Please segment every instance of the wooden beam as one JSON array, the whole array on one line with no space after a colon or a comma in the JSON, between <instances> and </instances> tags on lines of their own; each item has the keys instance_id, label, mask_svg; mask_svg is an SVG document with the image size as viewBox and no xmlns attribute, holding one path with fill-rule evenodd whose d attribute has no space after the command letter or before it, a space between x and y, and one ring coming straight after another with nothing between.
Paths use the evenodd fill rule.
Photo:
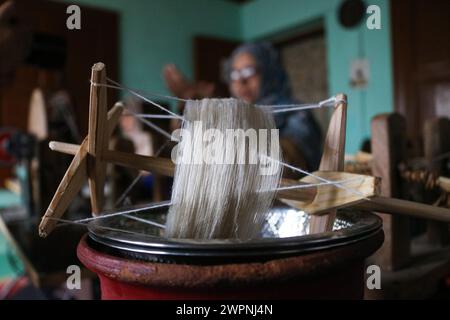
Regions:
<instances>
[{"instance_id":1,"label":"wooden beam","mask_svg":"<svg viewBox=\"0 0 450 320\"><path fill-rule=\"evenodd\" d=\"M172 177L174 176L175 166L170 159L126 153L113 150L109 150L104 153L104 161L118 165ZM277 197L285 199L292 199L306 203L310 203L315 198L316 192L316 188L313 187L309 188L303 188L282 190L277 193ZM67 154L74 155L80 147L79 145L60 142L52 141L49 144L50 148L55 151ZM305 182L287 179L283 179L280 186L284 187L296 185L309 184L309 182ZM348 174L342 173L335 173L339 175L338 179L348 179ZM366 179L374 179L371 177L366 177Z\"/></svg>"},{"instance_id":2,"label":"wooden beam","mask_svg":"<svg viewBox=\"0 0 450 320\"><path fill-rule=\"evenodd\" d=\"M65 154L71 155L75 155L80 147L80 145L68 143L61 142L55 141L50 141L49 144L49 148L53 151L59 152Z\"/></svg>"},{"instance_id":3,"label":"wooden beam","mask_svg":"<svg viewBox=\"0 0 450 320\"><path fill-rule=\"evenodd\" d=\"M73 199L81 189L85 182L87 177L87 155L88 157L87 148L88 144L87 139L85 139L71 163L59 185L52 199L46 212L43 217L39 226L39 233L41 237L46 237L54 228L57 223L58 222L52 218L60 218L67 209Z\"/></svg>"},{"instance_id":4,"label":"wooden beam","mask_svg":"<svg viewBox=\"0 0 450 320\"><path fill-rule=\"evenodd\" d=\"M450 210L420 203L398 199L379 196L381 184L380 178L343 172L319 171L312 174L333 181L342 181L349 180L343 185L354 192L343 189L338 189L333 192L329 190L337 188L333 185L328 185L317 187L284 190L278 191L277 196L285 203L314 215L319 215L332 209L351 206L356 209L374 211L382 211L389 214L409 216L444 222L450 222ZM141 170L153 172L168 176L173 176L175 167L169 159L144 156L108 150L105 154L105 161ZM52 149L63 153L72 154L79 149L79 145L57 142L51 142ZM314 177L306 177L300 181L289 179L282 179L280 186L284 187L296 185L306 185L319 182ZM440 185L450 189L450 179L439 177ZM368 202L365 197L369 198Z\"/></svg>"},{"instance_id":5,"label":"wooden beam","mask_svg":"<svg viewBox=\"0 0 450 320\"><path fill-rule=\"evenodd\" d=\"M105 160L114 164L142 170L173 177L175 169L175 165L170 159L166 158L162 158L147 156L140 155L136 154L117 151L108 150L104 155Z\"/></svg>"},{"instance_id":6,"label":"wooden beam","mask_svg":"<svg viewBox=\"0 0 450 320\"><path fill-rule=\"evenodd\" d=\"M107 96L106 87L101 85L106 85L106 69L104 63L97 63L92 67L90 100L89 113L88 152L90 156L88 159L88 178L90 191L92 211L94 215L98 214L103 209L104 201L104 188L106 177L106 164L102 158L104 153L107 149L108 140L106 135L107 131Z\"/></svg>"},{"instance_id":7,"label":"wooden beam","mask_svg":"<svg viewBox=\"0 0 450 320\"><path fill-rule=\"evenodd\" d=\"M328 212L333 212L337 209L346 207L350 207L362 202L371 202L366 199L371 199L379 194L380 190L380 179L374 177L344 172L322 171L313 172L313 174L329 181L347 181L341 184L344 188L339 188L332 184L324 185L317 187L317 192L312 202L306 203L302 203L296 200L296 207L301 209L314 216L310 218L316 222L321 218L325 218L321 222L326 222L330 224L330 229L332 226L331 222L325 219L331 219ZM300 180L305 183L312 184L320 182L316 178L308 176Z\"/></svg>"},{"instance_id":8,"label":"wooden beam","mask_svg":"<svg viewBox=\"0 0 450 320\"><path fill-rule=\"evenodd\" d=\"M336 97L337 101L334 112L331 118L324 145L324 149L319 169L319 171L344 171L345 140L346 130L347 102L347 97L343 94L338 94ZM311 220L310 229L310 233L320 233L322 232L331 231L336 217L336 210L332 210L328 214L321 216L313 216ZM337 193L338 189L334 188L329 191L332 198Z\"/></svg>"},{"instance_id":9,"label":"wooden beam","mask_svg":"<svg viewBox=\"0 0 450 320\"><path fill-rule=\"evenodd\" d=\"M381 195L385 197L396 197L400 198L402 195L402 187L400 174L398 165L405 160L406 148L406 123L404 117L398 114L382 114L373 118L372 123L372 136L371 140L373 159L373 175L382 178ZM385 235L385 240L383 245L379 251L375 254L376 263L387 270L396 270L407 265L410 259L410 221L409 217L395 215L379 214L383 221L383 227Z\"/></svg>"}]
</instances>

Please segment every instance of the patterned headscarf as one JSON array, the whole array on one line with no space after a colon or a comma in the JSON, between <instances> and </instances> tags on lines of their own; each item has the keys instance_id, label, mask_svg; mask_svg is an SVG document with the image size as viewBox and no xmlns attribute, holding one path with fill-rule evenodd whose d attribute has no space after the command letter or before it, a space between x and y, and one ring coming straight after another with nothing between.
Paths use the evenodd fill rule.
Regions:
<instances>
[{"instance_id":1,"label":"patterned headscarf","mask_svg":"<svg viewBox=\"0 0 450 320\"><path fill-rule=\"evenodd\" d=\"M291 89L287 75L281 64L278 53L269 42L260 42L258 43L247 43L240 46L234 50L225 68L225 78L229 84L230 80L229 74L230 75L234 59L242 53L247 53L251 55L255 58L258 70L261 74L262 80L259 96L256 102L258 104L271 105L285 103L292 100L292 96Z\"/></svg>"},{"instance_id":2,"label":"patterned headscarf","mask_svg":"<svg viewBox=\"0 0 450 320\"><path fill-rule=\"evenodd\" d=\"M234 50L231 57L225 66L224 75L228 83L230 82L230 75L234 59L239 55L243 53L251 54L255 58L258 70L262 77L262 81L258 98L255 104L264 105L269 105L292 104L299 103L293 97L288 77L282 65L277 52L270 43L264 42L258 43L246 43ZM295 143L302 152L307 162L308 169L312 171L317 169L319 165L321 154L321 130L309 109L303 111L284 113L279 113L275 115L275 122L280 131L280 137L284 138L288 138Z\"/></svg>"}]
</instances>

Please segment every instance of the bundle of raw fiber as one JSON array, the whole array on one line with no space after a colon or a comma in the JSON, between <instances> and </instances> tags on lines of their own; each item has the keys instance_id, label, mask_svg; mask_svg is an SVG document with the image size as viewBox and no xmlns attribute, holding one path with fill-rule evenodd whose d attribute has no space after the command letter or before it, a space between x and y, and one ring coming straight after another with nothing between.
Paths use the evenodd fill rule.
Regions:
<instances>
[{"instance_id":1,"label":"bundle of raw fiber","mask_svg":"<svg viewBox=\"0 0 450 320\"><path fill-rule=\"evenodd\" d=\"M279 138L272 114L269 109L253 105L234 99L204 99L187 102L184 114L183 128L178 131L181 141L174 150L172 158L176 163L171 205L166 222L166 236L177 238L206 239L239 239L243 240L258 237L266 214L272 205L282 172L278 162L271 159L280 160Z\"/></svg>"}]
</instances>

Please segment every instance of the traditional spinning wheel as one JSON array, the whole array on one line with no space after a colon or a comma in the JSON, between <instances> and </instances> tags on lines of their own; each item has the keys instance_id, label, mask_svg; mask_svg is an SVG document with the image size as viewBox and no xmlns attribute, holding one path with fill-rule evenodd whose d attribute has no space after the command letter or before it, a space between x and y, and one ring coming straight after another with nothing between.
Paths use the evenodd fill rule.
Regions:
<instances>
[{"instance_id":1,"label":"traditional spinning wheel","mask_svg":"<svg viewBox=\"0 0 450 320\"><path fill-rule=\"evenodd\" d=\"M344 163L345 135L347 104L346 96L341 94L336 97L337 102L329 126L319 171L300 180L300 184L309 184L314 181L331 181L335 184L325 184L311 188L279 190L276 197L294 207L313 215L310 228L312 233L328 231L332 228L336 213L336 209L350 206L362 209L409 215L450 222L450 210L397 199L379 197L380 180L371 176L353 174L342 172ZM89 183L92 211L95 216L103 210L104 199L103 193L106 174L106 166L108 162L173 177L175 165L168 159L144 156L108 150L108 141L124 108L119 102L107 113L106 82L106 72L104 63L96 63L92 69L88 135L80 146L58 142L49 143L51 149L75 156L60 184L39 226L39 234L45 238L54 228L73 198L79 191L87 179ZM298 181L283 179L280 186L300 185ZM346 181L345 187L336 188L340 181Z\"/></svg>"}]
</instances>

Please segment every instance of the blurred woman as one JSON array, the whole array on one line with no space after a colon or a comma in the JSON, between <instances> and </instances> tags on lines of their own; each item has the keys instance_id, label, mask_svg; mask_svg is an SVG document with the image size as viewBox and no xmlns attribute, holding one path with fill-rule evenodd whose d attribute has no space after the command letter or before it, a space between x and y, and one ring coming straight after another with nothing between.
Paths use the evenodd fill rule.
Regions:
<instances>
[{"instance_id":1,"label":"blurred woman","mask_svg":"<svg viewBox=\"0 0 450 320\"><path fill-rule=\"evenodd\" d=\"M245 44L235 49L224 69L224 77L229 86L230 92L232 96L253 104L264 105L275 105L296 104L300 103L293 98L288 77L280 62L278 54L274 48L268 43L251 43ZM280 141L284 157L287 162L298 165L312 171L317 169L320 162L322 137L320 127L309 110L279 113L274 114L275 121L280 133ZM185 80L181 74L173 65L165 66L164 74L169 88L174 95L186 99L211 97L214 90L213 84L202 82L192 84Z\"/></svg>"}]
</instances>

